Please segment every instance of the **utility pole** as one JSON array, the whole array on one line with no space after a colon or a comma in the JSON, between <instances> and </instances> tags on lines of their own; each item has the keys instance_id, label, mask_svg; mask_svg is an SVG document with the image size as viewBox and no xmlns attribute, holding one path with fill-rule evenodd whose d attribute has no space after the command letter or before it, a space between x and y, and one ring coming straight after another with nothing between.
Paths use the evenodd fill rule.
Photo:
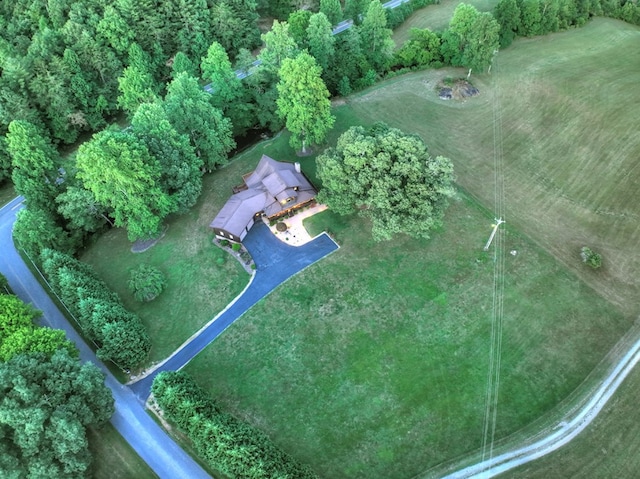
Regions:
<instances>
[{"instance_id":1,"label":"utility pole","mask_svg":"<svg viewBox=\"0 0 640 479\"><path fill-rule=\"evenodd\" d=\"M500 225L501 224L506 222L501 218L499 219L495 219L496 223L496 224L491 225L493 226L493 230L484 248L484 251L488 251L489 248Z\"/></svg>"}]
</instances>

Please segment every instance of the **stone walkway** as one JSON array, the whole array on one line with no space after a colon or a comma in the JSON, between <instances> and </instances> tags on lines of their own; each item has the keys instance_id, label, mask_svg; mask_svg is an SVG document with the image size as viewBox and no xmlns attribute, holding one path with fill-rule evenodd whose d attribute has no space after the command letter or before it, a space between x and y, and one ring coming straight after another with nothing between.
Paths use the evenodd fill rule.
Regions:
<instances>
[{"instance_id":1,"label":"stone walkway","mask_svg":"<svg viewBox=\"0 0 640 479\"><path fill-rule=\"evenodd\" d=\"M281 220L287 225L287 230L284 232L277 232L275 225L269 227L269 221L265 217L263 220L277 238L287 244L294 246L299 246L307 243L313 239L309 234L303 225L303 220L327 209L327 206L323 204L316 204L315 206L299 212L290 218L285 218Z\"/></svg>"}]
</instances>

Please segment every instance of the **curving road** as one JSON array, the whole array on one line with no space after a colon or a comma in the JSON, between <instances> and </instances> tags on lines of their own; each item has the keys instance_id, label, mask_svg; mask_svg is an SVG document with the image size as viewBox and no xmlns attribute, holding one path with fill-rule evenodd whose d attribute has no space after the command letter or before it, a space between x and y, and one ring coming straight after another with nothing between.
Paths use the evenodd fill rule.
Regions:
<instances>
[{"instance_id":1,"label":"curving road","mask_svg":"<svg viewBox=\"0 0 640 479\"><path fill-rule=\"evenodd\" d=\"M181 478L211 478L208 474L161 429L146 412L143 406L131 390L118 382L71 326L24 263L14 246L12 238L12 227L17 212L22 206L22 198L17 198L0 210L0 271L6 276L13 291L24 301L32 304L44 313L42 323L53 328L65 330L68 338L74 342L80 351L80 356L83 361L90 361L97 365L106 375L105 383L112 391L115 402L115 412L111 419L111 423L160 478L172 479Z\"/></svg>"}]
</instances>

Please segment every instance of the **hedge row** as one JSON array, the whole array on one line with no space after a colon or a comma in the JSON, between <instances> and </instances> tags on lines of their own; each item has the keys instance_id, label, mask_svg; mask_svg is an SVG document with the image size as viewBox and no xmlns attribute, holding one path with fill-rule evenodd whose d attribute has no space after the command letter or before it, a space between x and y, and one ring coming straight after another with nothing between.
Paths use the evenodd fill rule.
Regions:
<instances>
[{"instance_id":1,"label":"hedge row","mask_svg":"<svg viewBox=\"0 0 640 479\"><path fill-rule=\"evenodd\" d=\"M221 411L211 398L202 390L188 374L180 372L162 372L155 378L152 389L155 400L166 418L177 425L192 441L198 453L211 467L232 478L265 479L269 478L288 479L317 479L316 475L306 466L300 464L272 443L265 434L231 415Z\"/></svg>"},{"instance_id":2,"label":"hedge row","mask_svg":"<svg viewBox=\"0 0 640 479\"><path fill-rule=\"evenodd\" d=\"M41 254L41 261L45 273L52 287L77 320L85 336L95 342L98 347L97 356L104 360L111 360L123 369L133 368L143 362L147 357L151 347L151 342L146 330L139 317L125 309L116 293L112 291L95 274L91 267L66 254L46 248Z\"/></svg>"}]
</instances>

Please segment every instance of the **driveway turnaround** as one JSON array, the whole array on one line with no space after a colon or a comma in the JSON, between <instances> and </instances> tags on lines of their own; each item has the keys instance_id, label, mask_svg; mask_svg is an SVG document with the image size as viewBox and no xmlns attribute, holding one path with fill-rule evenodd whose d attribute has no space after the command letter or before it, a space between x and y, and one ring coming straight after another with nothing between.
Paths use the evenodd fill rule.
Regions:
<instances>
[{"instance_id":1,"label":"driveway turnaround","mask_svg":"<svg viewBox=\"0 0 640 479\"><path fill-rule=\"evenodd\" d=\"M308 266L336 250L338 246L325 232L309 242L299 247L290 246L276 238L264 223L256 222L242 242L251 255L256 265L256 272L251 282L241 295L237 297L233 303L217 316L197 335L184 344L171 356L157 368L140 380L129 385L142 402L149 396L152 382L156 374L162 371L173 371L181 369L229 326L255 304L284 282Z\"/></svg>"},{"instance_id":2,"label":"driveway turnaround","mask_svg":"<svg viewBox=\"0 0 640 479\"><path fill-rule=\"evenodd\" d=\"M22 198L17 198L0 210L0 270L7 278L12 289L23 301L30 303L43 312L43 319L41 323L50 327L65 330L67 337L75 343L79 350L81 361L90 361L97 365L106 375L105 383L111 390L115 400L115 412L111 419L111 423L140 456L160 478L166 479L187 478L211 478L208 474L163 431L146 412L136 396L125 386L119 383L111 374L61 313L23 261L14 246L12 239L12 228L16 214L22 206Z\"/></svg>"}]
</instances>

